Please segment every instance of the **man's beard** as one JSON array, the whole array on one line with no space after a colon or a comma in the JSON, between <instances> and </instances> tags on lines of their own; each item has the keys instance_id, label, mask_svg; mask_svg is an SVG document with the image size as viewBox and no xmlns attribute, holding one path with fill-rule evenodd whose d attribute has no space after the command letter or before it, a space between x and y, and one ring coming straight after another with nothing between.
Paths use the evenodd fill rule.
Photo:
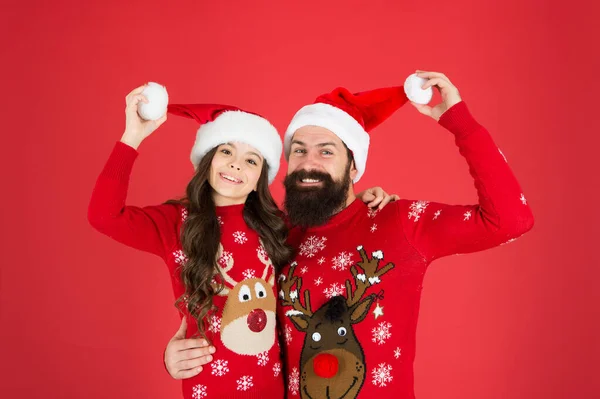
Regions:
<instances>
[{"instance_id":1,"label":"man's beard","mask_svg":"<svg viewBox=\"0 0 600 399\"><path fill-rule=\"evenodd\" d=\"M345 206L349 188L351 183L349 171L348 167L340 181L334 181L330 175L322 172L301 170L293 172L285 178L284 184L286 191L284 205L290 221L294 226L307 227L317 226L325 224L331 217ZM315 179L321 181L321 186L305 187L298 186L302 179Z\"/></svg>"}]
</instances>

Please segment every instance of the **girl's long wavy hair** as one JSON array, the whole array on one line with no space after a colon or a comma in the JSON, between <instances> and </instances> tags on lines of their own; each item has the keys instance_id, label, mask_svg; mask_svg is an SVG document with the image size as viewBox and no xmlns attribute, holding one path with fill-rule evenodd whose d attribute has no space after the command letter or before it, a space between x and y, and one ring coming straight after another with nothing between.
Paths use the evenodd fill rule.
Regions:
<instances>
[{"instance_id":1,"label":"girl's long wavy hair","mask_svg":"<svg viewBox=\"0 0 600 399\"><path fill-rule=\"evenodd\" d=\"M207 323L206 318L213 305L213 298L223 287L216 289L210 284L217 270L217 256L221 237L220 226L216 213L216 208L213 198L213 190L209 183L212 158L219 147L215 147L202 158L193 177L186 188L186 196L179 200L168 201L180 204L187 209L188 215L181 228L181 242L187 260L182 267L180 276L185 288L185 293L174 303L179 310L184 306L192 317L196 320L199 334L204 338L208 339L206 332ZM272 197L268 187L268 163L264 160L256 191L252 191L246 199L243 214L246 224L258 234L277 272L291 257L293 250L286 242L288 231L281 212Z\"/></svg>"}]
</instances>

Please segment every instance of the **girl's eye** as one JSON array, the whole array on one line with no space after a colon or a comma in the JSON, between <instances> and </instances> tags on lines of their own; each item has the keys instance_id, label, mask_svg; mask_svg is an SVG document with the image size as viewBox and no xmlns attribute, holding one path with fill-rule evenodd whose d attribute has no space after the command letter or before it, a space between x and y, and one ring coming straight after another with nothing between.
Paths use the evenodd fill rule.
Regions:
<instances>
[{"instance_id":1,"label":"girl's eye","mask_svg":"<svg viewBox=\"0 0 600 399\"><path fill-rule=\"evenodd\" d=\"M249 163L253 165L257 165L257 162L251 159L249 159L248 162Z\"/></svg>"},{"instance_id":2,"label":"girl's eye","mask_svg":"<svg viewBox=\"0 0 600 399\"><path fill-rule=\"evenodd\" d=\"M224 154L229 155L231 154L231 151L227 149L223 149L220 151Z\"/></svg>"}]
</instances>

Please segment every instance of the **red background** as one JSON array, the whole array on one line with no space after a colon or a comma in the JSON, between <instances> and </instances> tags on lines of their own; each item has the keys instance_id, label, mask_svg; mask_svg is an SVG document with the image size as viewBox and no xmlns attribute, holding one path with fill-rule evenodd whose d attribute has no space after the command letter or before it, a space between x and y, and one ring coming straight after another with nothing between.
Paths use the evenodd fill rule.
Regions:
<instances>
[{"instance_id":1,"label":"red background","mask_svg":"<svg viewBox=\"0 0 600 399\"><path fill-rule=\"evenodd\" d=\"M0 277L0 397L9 398L179 398L179 382L170 379L162 367L162 349L179 325L169 281L161 259L126 248L95 232L86 221L86 208L95 179L124 127L124 96L146 80L166 84L173 102L229 102L267 115L282 132L295 110L339 84L356 91L399 84L416 68L443 71L454 81L475 117L491 131L520 181L536 217L535 229L514 243L477 254L446 258L434 263L426 276L417 341L416 388L417 398L599 398L598 265L598 165L598 15L589 2L575 0L559 8L542 1L349 1L82 1L24 2L3 0L0 26L2 95L2 267ZM357 189L377 185L405 197L467 204L476 200L472 181L449 133L407 105L374 132L367 172ZM182 194L192 171L188 158L196 127L193 122L173 117L144 143L131 180L130 204L151 205ZM282 170L272 189L277 200L282 199Z\"/></svg>"}]
</instances>

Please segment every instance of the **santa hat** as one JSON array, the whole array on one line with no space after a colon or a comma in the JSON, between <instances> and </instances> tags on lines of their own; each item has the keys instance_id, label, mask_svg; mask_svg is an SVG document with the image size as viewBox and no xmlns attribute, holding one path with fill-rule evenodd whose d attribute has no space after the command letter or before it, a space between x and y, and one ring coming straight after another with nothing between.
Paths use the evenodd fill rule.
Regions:
<instances>
[{"instance_id":1,"label":"santa hat","mask_svg":"<svg viewBox=\"0 0 600 399\"><path fill-rule=\"evenodd\" d=\"M344 88L337 88L332 92L319 96L313 104L305 106L297 112L288 126L284 139L285 157L289 158L292 137L297 130L305 126L317 126L325 128L337 135L353 153L354 161L358 172L354 180L354 184L360 179L365 170L370 139L369 132L385 120L404 104L408 101L404 90L402 86L379 89L353 94Z\"/></svg>"},{"instance_id":2,"label":"santa hat","mask_svg":"<svg viewBox=\"0 0 600 399\"><path fill-rule=\"evenodd\" d=\"M268 120L257 114L245 111L233 106L213 104L168 104L168 113L194 119L201 125L197 131L196 138L190 157L193 164L196 169L203 156L216 146L230 142L243 142L256 148L268 163L268 176L269 184L273 181L279 169L282 146L282 142L277 130Z\"/></svg>"}]
</instances>

